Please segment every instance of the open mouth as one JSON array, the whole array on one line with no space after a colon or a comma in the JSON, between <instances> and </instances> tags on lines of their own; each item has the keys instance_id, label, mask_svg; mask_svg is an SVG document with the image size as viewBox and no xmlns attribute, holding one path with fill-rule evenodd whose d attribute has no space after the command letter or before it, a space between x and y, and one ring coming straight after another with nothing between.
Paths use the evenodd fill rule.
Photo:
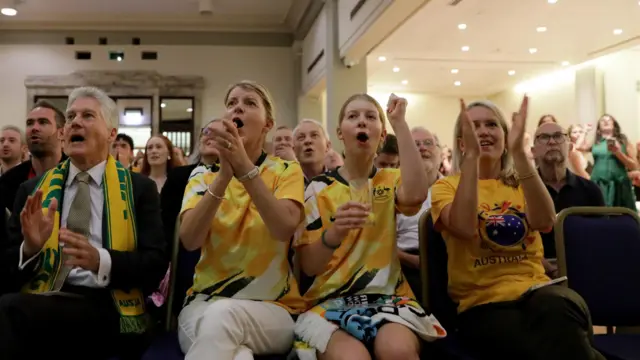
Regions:
<instances>
[{"instance_id":1,"label":"open mouth","mask_svg":"<svg viewBox=\"0 0 640 360\"><path fill-rule=\"evenodd\" d=\"M313 154L314 150L312 148L308 148L303 151L306 154Z\"/></svg>"},{"instance_id":2,"label":"open mouth","mask_svg":"<svg viewBox=\"0 0 640 360\"><path fill-rule=\"evenodd\" d=\"M493 142L486 140L481 140L480 142L480 146L489 146L493 145Z\"/></svg>"},{"instance_id":3,"label":"open mouth","mask_svg":"<svg viewBox=\"0 0 640 360\"><path fill-rule=\"evenodd\" d=\"M244 125L243 121L239 118L237 117L232 120L232 121L238 129L243 127Z\"/></svg>"},{"instance_id":4,"label":"open mouth","mask_svg":"<svg viewBox=\"0 0 640 360\"><path fill-rule=\"evenodd\" d=\"M359 132L358 134L357 132L356 139L361 143L366 143L369 139L369 135L363 132Z\"/></svg>"},{"instance_id":5,"label":"open mouth","mask_svg":"<svg viewBox=\"0 0 640 360\"><path fill-rule=\"evenodd\" d=\"M85 140L84 136L80 135L72 135L70 139L70 142L73 143L79 143L84 141Z\"/></svg>"}]
</instances>

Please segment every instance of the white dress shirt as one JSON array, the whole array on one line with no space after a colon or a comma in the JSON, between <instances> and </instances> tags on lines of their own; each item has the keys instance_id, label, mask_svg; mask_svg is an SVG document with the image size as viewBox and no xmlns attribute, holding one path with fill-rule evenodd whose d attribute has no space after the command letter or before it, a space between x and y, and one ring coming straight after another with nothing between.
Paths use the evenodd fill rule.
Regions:
<instances>
[{"instance_id":1,"label":"white dress shirt","mask_svg":"<svg viewBox=\"0 0 640 360\"><path fill-rule=\"evenodd\" d=\"M417 214L410 216L406 216L398 213L396 220L397 226L397 246L399 250L406 251L415 250L419 249L419 240L418 227L419 220L423 213L431 208L431 188L429 188L428 195Z\"/></svg>"},{"instance_id":2,"label":"white dress shirt","mask_svg":"<svg viewBox=\"0 0 640 360\"><path fill-rule=\"evenodd\" d=\"M66 282L72 285L98 288L108 286L110 279L110 275L112 263L109 252L103 248L102 239L104 196L102 185L103 177L106 166L106 160L86 171L90 176L89 187L91 202L91 213L90 234L89 241L91 245L98 249L100 260L99 268L97 273L77 267L71 270ZM65 228L72 203L77 191L77 182L75 177L81 171L71 163L65 187L62 204L61 221L60 228ZM23 253L22 249L23 243L21 247L19 265L21 270L34 259L37 258L38 254L23 263Z\"/></svg>"}]
</instances>

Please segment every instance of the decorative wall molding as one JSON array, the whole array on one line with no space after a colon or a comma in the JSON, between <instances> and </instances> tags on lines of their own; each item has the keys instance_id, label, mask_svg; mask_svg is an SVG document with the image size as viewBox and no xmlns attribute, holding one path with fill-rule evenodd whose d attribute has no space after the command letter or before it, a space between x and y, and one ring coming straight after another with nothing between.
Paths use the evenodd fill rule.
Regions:
<instances>
[{"instance_id":1,"label":"decorative wall molding","mask_svg":"<svg viewBox=\"0 0 640 360\"><path fill-rule=\"evenodd\" d=\"M36 97L68 96L74 88L85 86L95 86L107 92L110 96L121 97L153 97L152 123L154 134L159 128L160 110L159 106L161 97L192 97L194 101L194 116L196 127L200 116L202 99L205 86L204 77L187 75L171 76L163 75L155 71L135 71L128 70L112 71L85 70L87 71L79 71L66 75L33 75L26 78L24 83L27 90L27 110L33 106Z\"/></svg>"}]
</instances>

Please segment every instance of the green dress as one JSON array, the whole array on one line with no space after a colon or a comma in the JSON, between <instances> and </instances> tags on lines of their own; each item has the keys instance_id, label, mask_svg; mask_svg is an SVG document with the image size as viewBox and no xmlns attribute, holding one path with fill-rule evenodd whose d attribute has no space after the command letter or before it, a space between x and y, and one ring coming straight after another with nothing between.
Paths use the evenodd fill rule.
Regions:
<instances>
[{"instance_id":1,"label":"green dress","mask_svg":"<svg viewBox=\"0 0 640 360\"><path fill-rule=\"evenodd\" d=\"M594 166L591 175L591 180L598 184L601 189L607 206L612 206L629 208L636 211L635 196L633 189L632 183L627 174L627 171L623 163L615 157L615 155L608 150L606 140L602 140L592 146L592 152L594 159ZM622 151L626 153L626 146L621 144Z\"/></svg>"}]
</instances>

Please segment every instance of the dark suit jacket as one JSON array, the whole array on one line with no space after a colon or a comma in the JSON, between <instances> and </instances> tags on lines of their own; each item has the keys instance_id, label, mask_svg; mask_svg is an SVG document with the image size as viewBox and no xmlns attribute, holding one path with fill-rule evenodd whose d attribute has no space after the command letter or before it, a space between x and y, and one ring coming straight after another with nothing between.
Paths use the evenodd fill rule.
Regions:
<instances>
[{"instance_id":1,"label":"dark suit jacket","mask_svg":"<svg viewBox=\"0 0 640 360\"><path fill-rule=\"evenodd\" d=\"M185 190L191 173L198 165L195 164L178 167L170 171L161 192L161 206L162 218L165 234L169 244L170 244L174 236L176 220L180 212Z\"/></svg>"},{"instance_id":2,"label":"dark suit jacket","mask_svg":"<svg viewBox=\"0 0 640 360\"><path fill-rule=\"evenodd\" d=\"M153 181L139 174L131 173L137 235L137 250L132 252L109 250L112 262L110 283L108 288L113 289L128 290L134 288L140 288L146 293L150 293L155 290L166 272L168 265L168 257L166 251L166 242L163 232L157 188ZM19 215L26 202L28 195L32 193L37 184L39 177L29 180L21 185L18 191L12 215L9 221L9 230L8 247L4 249L3 256L12 281L9 285L16 291L31 280L37 270L34 265L39 262L33 261L22 270L18 269L20 250L20 246L23 240ZM108 230L105 219L103 223L103 235ZM60 209L65 199L63 191Z\"/></svg>"}]
</instances>

